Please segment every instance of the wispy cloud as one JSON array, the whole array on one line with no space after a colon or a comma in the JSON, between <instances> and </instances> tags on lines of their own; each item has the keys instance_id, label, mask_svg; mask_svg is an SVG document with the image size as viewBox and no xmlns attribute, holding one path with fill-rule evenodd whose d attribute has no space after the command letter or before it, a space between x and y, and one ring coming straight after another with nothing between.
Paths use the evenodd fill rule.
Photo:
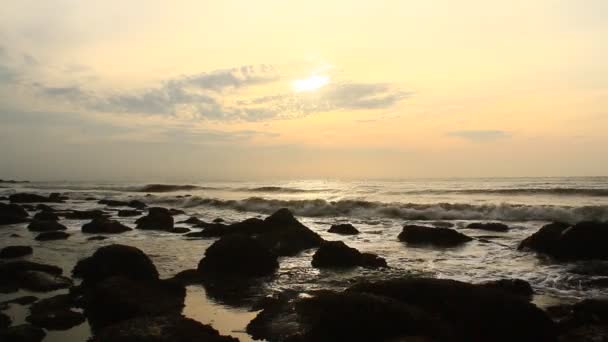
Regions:
<instances>
[{"instance_id":1,"label":"wispy cloud","mask_svg":"<svg viewBox=\"0 0 608 342\"><path fill-rule=\"evenodd\" d=\"M501 130L459 130L453 131L447 133L448 136L456 137L464 139L475 142L482 142L495 141L497 140L511 137L511 133L507 131Z\"/></svg>"}]
</instances>

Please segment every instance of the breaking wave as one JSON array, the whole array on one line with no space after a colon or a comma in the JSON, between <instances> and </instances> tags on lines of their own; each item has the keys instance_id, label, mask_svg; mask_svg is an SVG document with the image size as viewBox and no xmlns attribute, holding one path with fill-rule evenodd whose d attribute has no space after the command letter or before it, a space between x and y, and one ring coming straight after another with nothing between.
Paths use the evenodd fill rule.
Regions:
<instances>
[{"instance_id":1,"label":"breaking wave","mask_svg":"<svg viewBox=\"0 0 608 342\"><path fill-rule=\"evenodd\" d=\"M576 196L585 196L608 197L608 189L574 188L505 188L503 189L435 189L398 191L386 192L390 195L406 195L439 194L449 194L482 195L486 194L495 195L541 195Z\"/></svg>"}]
</instances>

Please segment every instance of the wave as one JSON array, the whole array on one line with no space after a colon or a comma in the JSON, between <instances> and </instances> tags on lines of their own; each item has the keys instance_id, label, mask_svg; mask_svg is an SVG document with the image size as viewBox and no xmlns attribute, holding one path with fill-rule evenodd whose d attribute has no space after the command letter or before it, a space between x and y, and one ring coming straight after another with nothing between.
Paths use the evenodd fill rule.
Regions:
<instances>
[{"instance_id":1,"label":"wave","mask_svg":"<svg viewBox=\"0 0 608 342\"><path fill-rule=\"evenodd\" d=\"M158 203L168 203L172 205L186 207L195 207L204 206L241 211L270 214L279 209L285 207L293 211L296 215L311 217L353 217L369 219L374 218L385 218L409 220L489 220L512 221L552 221L575 222L587 220L608 221L608 206L584 206L578 207L547 205L496 204L486 204L482 205L445 203L427 204L405 203L389 203L358 200L350 200L328 201L322 199L302 200L290 200L268 199L255 197L239 200L224 200L194 196L185 199L167 198L159 198L152 200Z\"/></svg>"},{"instance_id":2,"label":"wave","mask_svg":"<svg viewBox=\"0 0 608 342\"><path fill-rule=\"evenodd\" d=\"M438 189L416 190L394 191L385 193L389 195L412 195L435 194L454 194L477 195L491 194L502 195L540 195L585 196L608 197L608 189L602 188L519 188L506 188L502 189Z\"/></svg>"},{"instance_id":3,"label":"wave","mask_svg":"<svg viewBox=\"0 0 608 342\"><path fill-rule=\"evenodd\" d=\"M316 193L330 191L335 191L331 189L303 189L286 187L272 186L263 186L261 187L247 188L243 188L237 189L237 191L252 192L276 193Z\"/></svg>"},{"instance_id":4,"label":"wave","mask_svg":"<svg viewBox=\"0 0 608 342\"><path fill-rule=\"evenodd\" d=\"M184 185L162 184L148 184L136 190L138 192L172 192L177 191L200 190L213 190L218 188L210 187L206 187L186 184Z\"/></svg>"}]
</instances>

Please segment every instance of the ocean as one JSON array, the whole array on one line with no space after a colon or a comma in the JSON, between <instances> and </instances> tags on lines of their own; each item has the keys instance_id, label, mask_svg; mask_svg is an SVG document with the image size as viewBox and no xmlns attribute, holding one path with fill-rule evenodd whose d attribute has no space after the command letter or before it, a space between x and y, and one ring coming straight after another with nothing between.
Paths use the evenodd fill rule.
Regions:
<instances>
[{"instance_id":1,"label":"ocean","mask_svg":"<svg viewBox=\"0 0 608 342\"><path fill-rule=\"evenodd\" d=\"M95 199L140 200L151 206L181 209L186 214L175 216L175 222L194 216L209 222L219 217L230 223L253 217L264 217L283 207L289 208L301 222L328 240L340 240L361 251L375 253L385 258L390 268L386 270L355 269L343 271L318 270L309 265L314 249L292 257L281 258L279 271L255 293L271 294L286 290L343 289L362 279L382 279L407 275L424 275L461 280L474 283L504 278L519 278L528 281L536 292L535 302L541 306L553 303L608 295L608 289L592 285L593 281L604 277L580 274L580 266L589 266L589 262L557 263L530 252L516 250L519 243L548 222L608 221L608 177L568 177L564 178L517 178L433 179L343 181L339 180L306 180L247 182L128 183L124 182L56 182L0 183L0 197L19 192L45 193L60 192L71 198L65 203L51 205L59 209L105 209ZM1 244L31 244L35 251L32 260L58 265L69 271L78 259L90 255L98 247L113 243L132 245L141 249L153 259L162 277L169 277L182 270L195 268L213 239L190 239L180 235L166 232L135 230L113 236L103 241L88 241L80 231L83 220L61 220L73 234L69 239L49 242L32 241L33 234L19 225L0 229ZM248 298L217 295L201 287L190 287L185 314L211 324L223 333L232 334L246 341L250 338L243 332L244 326L256 314L243 309ZM472 242L457 248L412 247L398 241L397 237L404 224L438 225L454 224L454 228L474 238ZM491 232L465 228L471 222L503 222L512 229L507 232ZM328 233L329 226L336 223L351 223L360 231L360 235L344 236ZM87 327L78 327L69 332L51 332L47 341L58 341L67 336L87 336ZM118 218L125 224L134 228L134 218ZM593 267L608 269L608 263L593 262ZM21 237L8 237L17 232ZM192 228L185 223L175 225Z\"/></svg>"}]
</instances>

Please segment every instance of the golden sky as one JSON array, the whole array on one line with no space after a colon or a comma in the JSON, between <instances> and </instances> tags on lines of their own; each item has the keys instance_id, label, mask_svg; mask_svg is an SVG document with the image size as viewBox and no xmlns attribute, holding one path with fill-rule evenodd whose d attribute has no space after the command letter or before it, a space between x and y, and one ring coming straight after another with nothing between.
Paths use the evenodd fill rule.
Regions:
<instances>
[{"instance_id":1,"label":"golden sky","mask_svg":"<svg viewBox=\"0 0 608 342\"><path fill-rule=\"evenodd\" d=\"M146 179L371 178L508 176L568 176L608 174L608 4L605 0L464 1L358 1L354 0L260 1L157 1L5 0L0 16L0 166L0 178L72 179Z\"/></svg>"}]
</instances>

